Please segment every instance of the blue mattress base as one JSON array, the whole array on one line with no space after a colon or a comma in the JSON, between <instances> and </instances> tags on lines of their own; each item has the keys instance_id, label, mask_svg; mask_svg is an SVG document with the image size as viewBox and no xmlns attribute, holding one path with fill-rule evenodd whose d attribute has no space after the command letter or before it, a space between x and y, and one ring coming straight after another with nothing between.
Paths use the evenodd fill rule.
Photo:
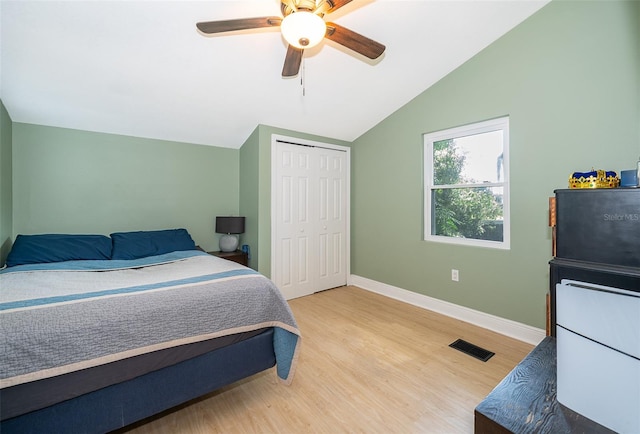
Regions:
<instances>
[{"instance_id":1,"label":"blue mattress base","mask_svg":"<svg viewBox=\"0 0 640 434\"><path fill-rule=\"evenodd\" d=\"M261 334L237 343L144 375L128 381L110 386L46 408L2 421L0 425L0 430L3 434L18 433L104 433L123 427L176 406L274 366L275 358L273 347L273 328Z\"/></svg>"}]
</instances>

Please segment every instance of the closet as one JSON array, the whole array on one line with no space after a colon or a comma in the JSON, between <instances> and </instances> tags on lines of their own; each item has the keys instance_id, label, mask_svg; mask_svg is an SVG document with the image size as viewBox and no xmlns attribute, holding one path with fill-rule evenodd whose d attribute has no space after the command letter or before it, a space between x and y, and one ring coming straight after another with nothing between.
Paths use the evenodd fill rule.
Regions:
<instances>
[{"instance_id":1,"label":"closet","mask_svg":"<svg viewBox=\"0 0 640 434\"><path fill-rule=\"evenodd\" d=\"M303 140L274 136L272 144L272 234L271 277L287 299L308 295L323 290L345 285L347 281L349 258L349 148Z\"/></svg>"}]
</instances>

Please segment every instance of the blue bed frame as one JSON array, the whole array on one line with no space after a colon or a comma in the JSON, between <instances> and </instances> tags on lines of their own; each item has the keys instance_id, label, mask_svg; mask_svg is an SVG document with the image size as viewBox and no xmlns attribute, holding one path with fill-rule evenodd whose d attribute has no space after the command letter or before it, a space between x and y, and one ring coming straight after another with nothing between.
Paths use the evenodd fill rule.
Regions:
<instances>
[{"instance_id":1,"label":"blue bed frame","mask_svg":"<svg viewBox=\"0 0 640 434\"><path fill-rule=\"evenodd\" d=\"M46 408L5 420L0 423L0 430L3 434L18 433L104 433L118 429L209 393L234 382L275 366L275 357L273 347L273 329L269 329L264 332L251 338L130 380L104 388Z\"/></svg>"}]
</instances>

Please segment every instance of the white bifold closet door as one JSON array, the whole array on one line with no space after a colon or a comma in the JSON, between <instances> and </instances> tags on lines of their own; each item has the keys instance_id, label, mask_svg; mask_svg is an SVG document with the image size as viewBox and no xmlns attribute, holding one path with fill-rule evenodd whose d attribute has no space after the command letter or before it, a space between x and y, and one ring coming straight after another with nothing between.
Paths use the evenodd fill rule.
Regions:
<instances>
[{"instance_id":1,"label":"white bifold closet door","mask_svg":"<svg viewBox=\"0 0 640 434\"><path fill-rule=\"evenodd\" d=\"M308 295L318 291L345 285L347 280L347 184L348 159L345 151L312 146L307 146L276 141L274 157L273 213L274 237L272 241L272 278L287 299Z\"/></svg>"}]
</instances>

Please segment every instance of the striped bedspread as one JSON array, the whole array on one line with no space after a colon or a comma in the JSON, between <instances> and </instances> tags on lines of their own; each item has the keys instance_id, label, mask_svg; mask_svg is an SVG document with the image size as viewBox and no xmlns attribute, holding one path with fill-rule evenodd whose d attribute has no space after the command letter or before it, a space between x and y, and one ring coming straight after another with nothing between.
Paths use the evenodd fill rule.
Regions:
<instances>
[{"instance_id":1,"label":"striped bedspread","mask_svg":"<svg viewBox=\"0 0 640 434\"><path fill-rule=\"evenodd\" d=\"M162 349L242 332L274 327L274 345L278 377L287 384L292 381L299 346L300 334L290 308L279 291L269 279L246 267L197 251L173 253L130 261L72 261L59 263L16 266L0 271L0 389L11 386L63 374Z\"/></svg>"}]
</instances>

